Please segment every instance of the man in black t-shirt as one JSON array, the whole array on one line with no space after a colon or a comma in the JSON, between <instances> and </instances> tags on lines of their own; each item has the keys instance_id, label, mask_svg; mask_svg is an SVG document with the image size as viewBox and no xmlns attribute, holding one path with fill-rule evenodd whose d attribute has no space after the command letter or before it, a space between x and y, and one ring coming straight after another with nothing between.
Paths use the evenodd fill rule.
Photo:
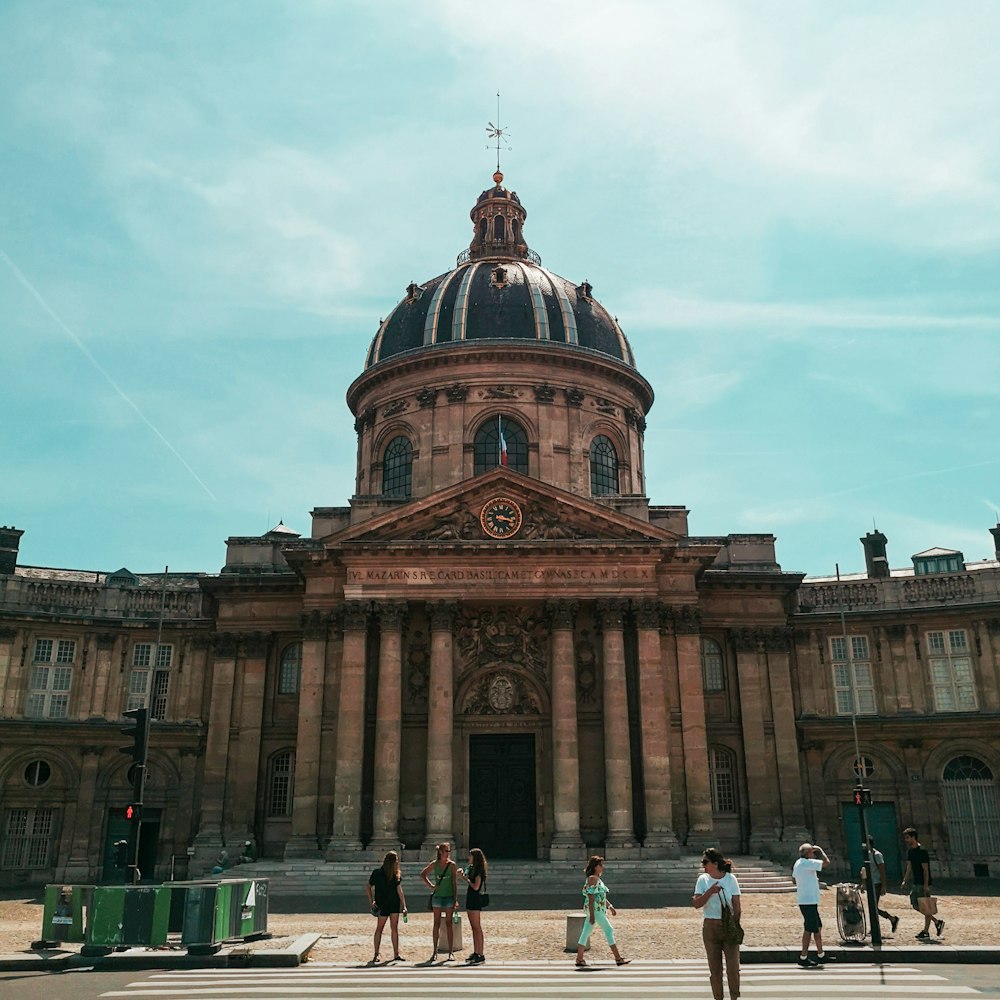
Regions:
<instances>
[{"instance_id":1,"label":"man in black t-shirt","mask_svg":"<svg viewBox=\"0 0 1000 1000\"><path fill-rule=\"evenodd\" d=\"M931 878L928 853L920 844L917 838L917 830L913 827L908 827L903 832L904 843L907 848L907 861L902 884L903 888L910 886L909 895L912 908L924 915L924 929L915 936L922 941L930 938L929 927L933 921L937 936L941 937L945 924L944 919L937 918L932 912L921 910L920 900L931 896Z\"/></svg>"}]
</instances>

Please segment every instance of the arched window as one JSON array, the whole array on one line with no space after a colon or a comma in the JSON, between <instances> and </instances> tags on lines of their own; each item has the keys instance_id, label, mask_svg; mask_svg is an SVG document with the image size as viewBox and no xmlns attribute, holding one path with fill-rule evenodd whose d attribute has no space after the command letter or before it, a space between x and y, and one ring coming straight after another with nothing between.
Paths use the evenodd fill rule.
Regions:
<instances>
[{"instance_id":1,"label":"arched window","mask_svg":"<svg viewBox=\"0 0 1000 1000\"><path fill-rule=\"evenodd\" d=\"M299 693L302 656L302 644L297 642L287 645L282 653L279 670L278 687L278 694L295 694Z\"/></svg>"},{"instance_id":2,"label":"arched window","mask_svg":"<svg viewBox=\"0 0 1000 1000\"><path fill-rule=\"evenodd\" d=\"M502 215L498 215L494 217L493 232L493 236L494 242L504 242L505 238L505 234L504 219Z\"/></svg>"},{"instance_id":3,"label":"arched window","mask_svg":"<svg viewBox=\"0 0 1000 1000\"><path fill-rule=\"evenodd\" d=\"M515 244L520 239L519 226L517 220L512 220L512 237Z\"/></svg>"},{"instance_id":4,"label":"arched window","mask_svg":"<svg viewBox=\"0 0 1000 1000\"><path fill-rule=\"evenodd\" d=\"M481 241L484 242L487 240L488 232L488 220L484 218L479 221L479 236Z\"/></svg>"},{"instance_id":5,"label":"arched window","mask_svg":"<svg viewBox=\"0 0 1000 1000\"><path fill-rule=\"evenodd\" d=\"M412 489L412 469L413 451L412 446L406 437L401 436L393 439L386 448L383 459L383 470L382 493L387 496L410 497Z\"/></svg>"},{"instance_id":6,"label":"arched window","mask_svg":"<svg viewBox=\"0 0 1000 1000\"><path fill-rule=\"evenodd\" d=\"M593 496L617 495L619 491L618 458L614 445L608 437L602 435L595 438L590 446L590 459L591 491Z\"/></svg>"},{"instance_id":7,"label":"arched window","mask_svg":"<svg viewBox=\"0 0 1000 1000\"><path fill-rule=\"evenodd\" d=\"M528 446L526 434L517 423L504 416L495 416L490 418L481 426L474 439L474 474L479 475L505 464L513 470L528 475ZM506 464L502 459L501 436L501 427L503 443L506 447Z\"/></svg>"},{"instance_id":8,"label":"arched window","mask_svg":"<svg viewBox=\"0 0 1000 1000\"><path fill-rule=\"evenodd\" d=\"M945 811L952 851L955 855L978 856L1000 853L1000 804L997 787L992 770L983 761L971 756L958 756L949 761L942 773Z\"/></svg>"},{"instance_id":9,"label":"arched window","mask_svg":"<svg viewBox=\"0 0 1000 1000\"><path fill-rule=\"evenodd\" d=\"M267 814L271 817L281 817L290 816L292 811L295 758L294 751L286 750L275 754L269 761Z\"/></svg>"},{"instance_id":10,"label":"arched window","mask_svg":"<svg viewBox=\"0 0 1000 1000\"><path fill-rule=\"evenodd\" d=\"M709 638L704 638L701 642L701 658L703 677L703 691L708 692L718 692L725 690L725 676L723 654L719 643Z\"/></svg>"},{"instance_id":11,"label":"arched window","mask_svg":"<svg viewBox=\"0 0 1000 1000\"><path fill-rule=\"evenodd\" d=\"M709 752L709 777L713 812L734 814L738 811L737 804L735 757L729 750L719 747L710 747Z\"/></svg>"}]
</instances>

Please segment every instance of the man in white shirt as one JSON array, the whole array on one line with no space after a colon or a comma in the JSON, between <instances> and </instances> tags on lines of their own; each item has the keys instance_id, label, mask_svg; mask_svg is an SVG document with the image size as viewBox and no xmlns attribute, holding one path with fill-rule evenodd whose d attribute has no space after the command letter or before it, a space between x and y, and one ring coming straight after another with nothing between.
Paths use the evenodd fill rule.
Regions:
<instances>
[{"instance_id":1,"label":"man in white shirt","mask_svg":"<svg viewBox=\"0 0 1000 1000\"><path fill-rule=\"evenodd\" d=\"M796 899L803 917L804 928L798 964L803 968L814 967L830 960L824 953L821 933L822 923L819 913L820 891L818 873L829 866L830 860L823 849L817 845L805 843L799 847L799 857L793 867L792 874L796 884ZM815 959L809 956L809 948L810 938L814 939L817 951Z\"/></svg>"}]
</instances>

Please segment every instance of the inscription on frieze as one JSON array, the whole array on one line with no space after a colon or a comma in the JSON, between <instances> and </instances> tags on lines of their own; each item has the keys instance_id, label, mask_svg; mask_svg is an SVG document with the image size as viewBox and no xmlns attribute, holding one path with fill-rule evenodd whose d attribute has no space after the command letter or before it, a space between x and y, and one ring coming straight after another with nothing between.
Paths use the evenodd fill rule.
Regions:
<instances>
[{"instance_id":1,"label":"inscription on frieze","mask_svg":"<svg viewBox=\"0 0 1000 1000\"><path fill-rule=\"evenodd\" d=\"M602 583L615 582L653 582L655 571L650 567L606 566L572 566L560 567L471 565L431 568L415 565L408 567L350 568L346 571L348 585L383 584L390 583L424 585L442 583L505 583L542 584L554 582Z\"/></svg>"}]
</instances>

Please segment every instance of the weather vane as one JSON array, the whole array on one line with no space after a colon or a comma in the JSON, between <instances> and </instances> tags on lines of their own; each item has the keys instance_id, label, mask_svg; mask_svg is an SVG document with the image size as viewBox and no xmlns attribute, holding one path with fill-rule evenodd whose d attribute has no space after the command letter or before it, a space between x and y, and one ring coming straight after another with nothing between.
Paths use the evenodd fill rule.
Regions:
<instances>
[{"instance_id":1,"label":"weather vane","mask_svg":"<svg viewBox=\"0 0 1000 1000\"><path fill-rule=\"evenodd\" d=\"M501 148L511 151L511 146L509 145L510 135L510 129L500 126L500 93L498 90L497 95L497 124L489 122L486 130L489 138L495 140L495 146L497 154L497 172L500 173L500 152ZM489 144L486 148L490 148Z\"/></svg>"}]
</instances>

